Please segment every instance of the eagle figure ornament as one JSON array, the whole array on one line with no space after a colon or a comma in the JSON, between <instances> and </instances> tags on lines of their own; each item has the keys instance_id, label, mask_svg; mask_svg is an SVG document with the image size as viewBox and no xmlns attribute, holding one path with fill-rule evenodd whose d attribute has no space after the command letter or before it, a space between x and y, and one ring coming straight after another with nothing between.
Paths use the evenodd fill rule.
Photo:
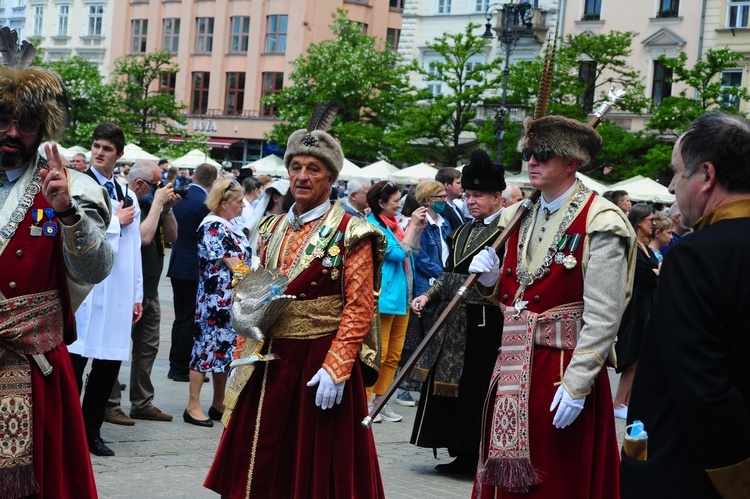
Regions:
<instances>
[{"instance_id":1,"label":"eagle figure ornament","mask_svg":"<svg viewBox=\"0 0 750 499\"><path fill-rule=\"evenodd\" d=\"M256 345L248 357L236 359L231 363L230 367L252 364L258 361L265 361L279 359L277 355L273 354L261 355L260 353L268 330L296 296L284 294L289 278L277 269L269 270L261 266L253 271L246 267L235 270L234 295L231 314L232 326L238 334Z\"/></svg>"}]
</instances>

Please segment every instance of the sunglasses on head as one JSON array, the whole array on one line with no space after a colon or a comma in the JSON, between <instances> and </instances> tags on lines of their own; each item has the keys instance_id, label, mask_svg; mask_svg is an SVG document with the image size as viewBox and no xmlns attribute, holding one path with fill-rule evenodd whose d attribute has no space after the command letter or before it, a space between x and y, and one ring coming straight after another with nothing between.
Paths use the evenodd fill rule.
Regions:
<instances>
[{"instance_id":1,"label":"sunglasses on head","mask_svg":"<svg viewBox=\"0 0 750 499\"><path fill-rule=\"evenodd\" d=\"M547 161L555 154L549 150L541 150L525 149L521 152L523 161L527 162L531 159L532 155L538 162L542 163Z\"/></svg>"}]
</instances>

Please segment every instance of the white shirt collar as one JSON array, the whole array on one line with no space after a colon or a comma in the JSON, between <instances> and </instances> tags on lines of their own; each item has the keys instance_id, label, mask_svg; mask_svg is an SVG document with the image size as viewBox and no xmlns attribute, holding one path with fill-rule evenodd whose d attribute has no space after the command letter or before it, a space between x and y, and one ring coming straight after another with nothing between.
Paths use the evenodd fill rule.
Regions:
<instances>
[{"instance_id":1,"label":"white shirt collar","mask_svg":"<svg viewBox=\"0 0 750 499\"><path fill-rule=\"evenodd\" d=\"M439 214L436 214L436 218L434 221L429 214L430 213L426 213L426 218L428 222L432 225L436 225L441 226L443 225L445 221L443 217Z\"/></svg>"},{"instance_id":2,"label":"white shirt collar","mask_svg":"<svg viewBox=\"0 0 750 499\"><path fill-rule=\"evenodd\" d=\"M331 206L330 201L326 200L324 203L309 211L298 216L295 214L296 202L290 208L287 215L289 223L291 224L295 218L303 224L303 225L311 221L318 219L327 213Z\"/></svg>"},{"instance_id":3,"label":"white shirt collar","mask_svg":"<svg viewBox=\"0 0 750 499\"><path fill-rule=\"evenodd\" d=\"M567 191L554 200L548 202L545 200L543 194L540 198L541 202L541 208L546 209L551 213L558 211L564 203L568 197L578 185L578 180L576 180Z\"/></svg>"},{"instance_id":4,"label":"white shirt collar","mask_svg":"<svg viewBox=\"0 0 750 499\"><path fill-rule=\"evenodd\" d=\"M28 167L29 166L23 166L18 168L10 170L6 170L5 172L8 178L8 182L13 182L22 176Z\"/></svg>"},{"instance_id":5,"label":"white shirt collar","mask_svg":"<svg viewBox=\"0 0 750 499\"><path fill-rule=\"evenodd\" d=\"M115 182L114 178L114 174L111 178L107 178L103 175L95 168L91 167L91 170L101 185L102 185L106 182L109 181L114 183Z\"/></svg>"},{"instance_id":6,"label":"white shirt collar","mask_svg":"<svg viewBox=\"0 0 750 499\"><path fill-rule=\"evenodd\" d=\"M487 217L482 222L486 225L490 225L493 221L499 217L503 210L502 206L497 212Z\"/></svg>"}]
</instances>

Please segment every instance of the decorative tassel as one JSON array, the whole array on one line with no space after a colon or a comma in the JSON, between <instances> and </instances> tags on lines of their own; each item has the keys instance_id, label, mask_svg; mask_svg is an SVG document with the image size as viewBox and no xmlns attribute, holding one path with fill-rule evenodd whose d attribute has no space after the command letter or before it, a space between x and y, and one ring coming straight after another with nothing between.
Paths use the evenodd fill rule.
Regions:
<instances>
[{"instance_id":1,"label":"decorative tassel","mask_svg":"<svg viewBox=\"0 0 750 499\"><path fill-rule=\"evenodd\" d=\"M531 487L540 484L542 480L540 474L532 464L529 458L521 458L517 459L488 459L485 463L481 465L477 475L479 483L492 485L503 490L514 493L528 493Z\"/></svg>"},{"instance_id":2,"label":"decorative tassel","mask_svg":"<svg viewBox=\"0 0 750 499\"><path fill-rule=\"evenodd\" d=\"M39 492L39 487L35 477L33 465L24 465L22 466L17 466L0 470L0 497L10 499L25 497L30 496Z\"/></svg>"}]
</instances>

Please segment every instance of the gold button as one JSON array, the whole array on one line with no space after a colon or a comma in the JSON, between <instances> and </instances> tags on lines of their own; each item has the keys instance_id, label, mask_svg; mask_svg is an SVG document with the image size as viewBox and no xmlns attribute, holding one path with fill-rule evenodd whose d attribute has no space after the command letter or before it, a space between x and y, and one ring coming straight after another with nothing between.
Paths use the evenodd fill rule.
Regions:
<instances>
[{"instance_id":1,"label":"gold button","mask_svg":"<svg viewBox=\"0 0 750 499\"><path fill-rule=\"evenodd\" d=\"M16 289L17 286L15 282L11 282L10 281L9 286L11 289Z\"/></svg>"},{"instance_id":2,"label":"gold button","mask_svg":"<svg viewBox=\"0 0 750 499\"><path fill-rule=\"evenodd\" d=\"M322 272L323 275L327 275L329 272L327 269L323 269Z\"/></svg>"},{"instance_id":3,"label":"gold button","mask_svg":"<svg viewBox=\"0 0 750 499\"><path fill-rule=\"evenodd\" d=\"M23 252L22 250L21 250L17 250L16 255L16 256L20 258L21 256L22 258Z\"/></svg>"},{"instance_id":4,"label":"gold button","mask_svg":"<svg viewBox=\"0 0 750 499\"><path fill-rule=\"evenodd\" d=\"M298 296L300 296L300 298L306 298L306 294L304 293L302 293Z\"/></svg>"},{"instance_id":5,"label":"gold button","mask_svg":"<svg viewBox=\"0 0 750 499\"><path fill-rule=\"evenodd\" d=\"M316 287L317 286L317 282L314 282L314 281L310 283L311 288L312 287Z\"/></svg>"}]
</instances>

